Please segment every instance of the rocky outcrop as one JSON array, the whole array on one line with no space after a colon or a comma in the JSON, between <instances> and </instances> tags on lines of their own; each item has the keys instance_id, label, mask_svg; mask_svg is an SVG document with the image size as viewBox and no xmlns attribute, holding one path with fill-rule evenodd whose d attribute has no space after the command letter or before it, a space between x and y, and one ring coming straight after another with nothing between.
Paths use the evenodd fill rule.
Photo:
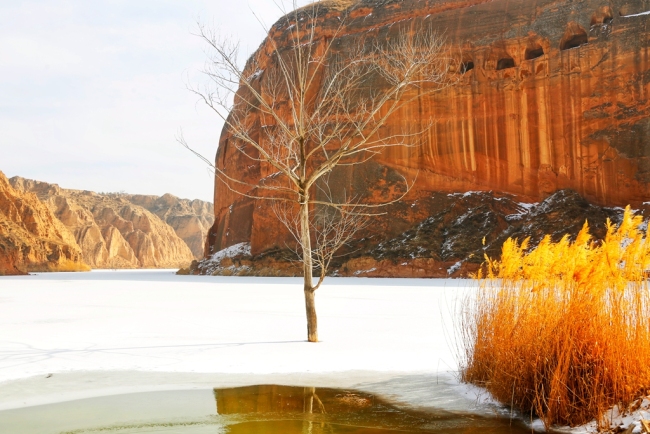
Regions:
<instances>
[{"instance_id":1,"label":"rocky outcrop","mask_svg":"<svg viewBox=\"0 0 650 434\"><path fill-rule=\"evenodd\" d=\"M449 194L435 194L426 202L430 216L407 231L379 243L376 247L346 261L340 268L338 275L360 275L368 277L402 276L431 277L463 276L476 271L486 255L495 258L500 257L502 244L510 237L523 241L529 237L531 247L536 246L546 234L557 242L565 235L574 238L586 221L590 224L591 233L596 240L602 240L606 233L606 222L608 218L614 223L620 223L624 209L592 205L573 190L559 190L540 203L519 203L513 195L488 192L472 192ZM646 217L650 214L650 207L645 205L638 212Z\"/></svg>"},{"instance_id":2,"label":"rocky outcrop","mask_svg":"<svg viewBox=\"0 0 650 434\"><path fill-rule=\"evenodd\" d=\"M81 247L84 261L93 268L175 268L186 266L193 260L194 256L184 241L177 236L173 229L158 217L142 207L132 203L120 194L100 194L88 191L62 189L57 185L16 177L9 179L14 188L21 191L34 193L73 234L77 244Z\"/></svg>"},{"instance_id":3,"label":"rocky outcrop","mask_svg":"<svg viewBox=\"0 0 650 434\"><path fill-rule=\"evenodd\" d=\"M592 205L573 190L560 190L539 203L519 202L513 195L500 193L475 191L463 193L435 193L410 204L398 204L391 211L398 227L404 224L405 208L411 208L415 214L429 216L403 232L379 225L364 231L364 236L344 248L342 257L334 262L328 274L337 276L385 277L461 277L477 271L486 254L493 258L499 258L504 241L510 237L523 241L528 237L532 248L546 235L550 235L553 241L558 241L566 234L574 238L587 220L594 239L601 240L605 236L607 218L616 224L622 220L623 208ZM191 272L198 274L300 276L302 271L291 252L278 250L256 255L251 254L250 243L240 243L213 254L210 258L195 264ZM650 217L650 204L644 204L636 212L645 218Z\"/></svg>"},{"instance_id":4,"label":"rocky outcrop","mask_svg":"<svg viewBox=\"0 0 650 434\"><path fill-rule=\"evenodd\" d=\"M0 275L24 274L31 271L86 271L90 268L83 262L81 249L77 246L73 234L58 220L50 209L39 200L35 194L14 189L10 184L4 174L0 171Z\"/></svg>"},{"instance_id":5,"label":"rocky outcrop","mask_svg":"<svg viewBox=\"0 0 650 434\"><path fill-rule=\"evenodd\" d=\"M380 179L369 172L384 176L396 171L417 180L407 199L408 203L422 202L441 194L472 191L492 191L512 195L514 202L541 202L557 191L570 188L594 206L641 206L650 196L650 60L648 29L650 23L650 0L363 0L332 3L318 19L318 43L336 33L341 42L333 55L340 55L366 38L383 40L401 29L432 28L445 35L449 44L459 48L458 59L463 66L454 72L459 83L439 93L424 97L418 95L386 126L388 131L401 131L405 125L425 125L432 117L436 123L417 152L407 148L391 148L375 158L372 171L361 164L338 174L358 196L368 194ZM246 197L235 195L218 182L215 186L215 223L208 235L208 254L239 243L250 243L253 256L280 249L287 235L266 207ZM377 246L414 229L436 213L422 216L414 209L404 209L397 219L392 214L373 223L382 230L364 252L369 255ZM233 146L228 147L229 133L224 129L215 164L230 175L255 172L255 164ZM277 68L271 52L272 40L283 44L292 25L291 18L279 20L257 53L262 72ZM441 249L442 258L430 258L430 267L446 270L448 260ZM369 84L381 93L382 81ZM350 267L351 274L371 263ZM255 111L246 122L256 125Z\"/></svg>"},{"instance_id":6,"label":"rocky outcrop","mask_svg":"<svg viewBox=\"0 0 650 434\"><path fill-rule=\"evenodd\" d=\"M204 257L205 242L208 231L214 222L214 209L213 204L199 200L181 199L168 193L160 197L149 195L130 195L126 194L121 197L136 205L141 206L154 214L173 228L176 233L190 248L195 258L200 259Z\"/></svg>"}]
</instances>

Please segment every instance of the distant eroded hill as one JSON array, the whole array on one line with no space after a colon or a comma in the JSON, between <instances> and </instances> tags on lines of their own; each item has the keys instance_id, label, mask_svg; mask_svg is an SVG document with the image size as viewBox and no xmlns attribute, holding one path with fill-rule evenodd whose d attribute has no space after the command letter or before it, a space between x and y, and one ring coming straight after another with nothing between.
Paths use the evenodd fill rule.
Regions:
<instances>
[{"instance_id":1,"label":"distant eroded hill","mask_svg":"<svg viewBox=\"0 0 650 434\"><path fill-rule=\"evenodd\" d=\"M197 260L203 258L206 238L208 231L214 222L214 208L212 203L196 200L181 199L170 194L166 194L160 197L149 195L122 195L121 197L136 205L141 206L156 215L172 227L178 236L182 238L189 247Z\"/></svg>"},{"instance_id":2,"label":"distant eroded hill","mask_svg":"<svg viewBox=\"0 0 650 434\"><path fill-rule=\"evenodd\" d=\"M116 193L102 194L88 191L64 189L55 184L14 177L8 180L16 190L35 194L73 235L76 242L81 249L84 261L93 268L176 268L188 265L194 258L191 249L176 233L173 228L155 214L129 200L130 195ZM200 228L196 228L200 235L194 234L194 238L201 237ZM172 211L167 212L174 215Z\"/></svg>"}]
</instances>

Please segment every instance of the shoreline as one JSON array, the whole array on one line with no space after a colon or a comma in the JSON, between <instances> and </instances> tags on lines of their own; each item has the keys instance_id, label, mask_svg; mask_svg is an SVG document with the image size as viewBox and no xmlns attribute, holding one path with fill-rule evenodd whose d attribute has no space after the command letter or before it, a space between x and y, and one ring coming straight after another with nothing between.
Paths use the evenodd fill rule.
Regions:
<instances>
[{"instance_id":1,"label":"shoreline","mask_svg":"<svg viewBox=\"0 0 650 434\"><path fill-rule=\"evenodd\" d=\"M395 404L416 409L433 408L446 411L473 412L482 415L492 415L499 405L487 398L480 388L458 382L455 373L351 371L333 372L306 372L259 374L251 373L203 373L181 372L113 371L79 371L73 372L54 373L50 377L41 375L7 381L0 383L0 411L99 397L148 392L190 390L238 387L267 384L353 389L379 395ZM453 397L457 402L450 402Z\"/></svg>"}]
</instances>

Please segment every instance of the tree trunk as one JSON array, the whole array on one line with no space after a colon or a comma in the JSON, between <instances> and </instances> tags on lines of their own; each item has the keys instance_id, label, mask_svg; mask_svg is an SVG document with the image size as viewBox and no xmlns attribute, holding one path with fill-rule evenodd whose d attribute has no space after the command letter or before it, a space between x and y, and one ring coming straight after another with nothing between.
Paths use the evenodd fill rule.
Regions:
<instances>
[{"instance_id":1,"label":"tree trunk","mask_svg":"<svg viewBox=\"0 0 650 434\"><path fill-rule=\"evenodd\" d=\"M308 194L306 192L300 196L300 225L303 262L304 290L306 311L308 339L309 342L318 342L317 325L317 319L315 307L315 292L313 282L313 266L311 252L311 238L309 221Z\"/></svg>"},{"instance_id":2,"label":"tree trunk","mask_svg":"<svg viewBox=\"0 0 650 434\"><path fill-rule=\"evenodd\" d=\"M307 321L308 341L311 342L318 342L317 323L317 319L315 307L315 291L312 289L307 289L307 285L305 285L304 293L305 295L305 301Z\"/></svg>"}]
</instances>

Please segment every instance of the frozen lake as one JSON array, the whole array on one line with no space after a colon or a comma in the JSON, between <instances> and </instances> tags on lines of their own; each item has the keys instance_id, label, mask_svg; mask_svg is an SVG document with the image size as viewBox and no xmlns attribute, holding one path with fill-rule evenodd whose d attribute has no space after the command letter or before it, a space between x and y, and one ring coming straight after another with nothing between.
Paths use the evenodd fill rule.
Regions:
<instances>
[{"instance_id":1,"label":"frozen lake","mask_svg":"<svg viewBox=\"0 0 650 434\"><path fill-rule=\"evenodd\" d=\"M306 343L306 324L301 280L292 278L264 278L177 276L170 270L96 271L88 273L55 273L0 278L0 410L5 410L123 394L265 384L332 387L354 387L376 393L410 406L455 411L494 412L492 405L478 403L473 388L458 384L455 374L458 369L453 314L471 282L460 280L329 278L317 293L316 300L319 319L319 343Z\"/></svg>"}]
</instances>

